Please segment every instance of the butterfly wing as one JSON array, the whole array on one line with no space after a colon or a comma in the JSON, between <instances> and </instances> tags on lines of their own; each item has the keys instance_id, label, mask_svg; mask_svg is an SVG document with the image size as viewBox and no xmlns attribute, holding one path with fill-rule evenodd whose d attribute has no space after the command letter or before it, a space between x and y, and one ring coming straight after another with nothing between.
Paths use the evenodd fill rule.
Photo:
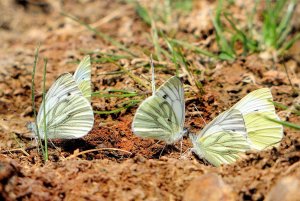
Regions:
<instances>
[{"instance_id":1,"label":"butterfly wing","mask_svg":"<svg viewBox=\"0 0 300 201\"><path fill-rule=\"evenodd\" d=\"M179 124L182 129L184 127L185 115L185 111L184 94L184 90L182 84L182 83L178 77L174 76L170 78L163 84L163 85L158 88L155 94L155 95L160 97L167 101L171 107L175 114Z\"/></svg>"},{"instance_id":2,"label":"butterfly wing","mask_svg":"<svg viewBox=\"0 0 300 201\"><path fill-rule=\"evenodd\" d=\"M224 131L233 132L241 135L245 137L246 137L247 134L244 120L242 115L240 111L235 109L231 109L229 110L224 112L219 115L212 121L207 125L204 128L200 133L199 135L202 136L210 135L220 128Z\"/></svg>"},{"instance_id":3,"label":"butterfly wing","mask_svg":"<svg viewBox=\"0 0 300 201\"><path fill-rule=\"evenodd\" d=\"M94 120L93 111L89 101L84 98L75 81L72 75L67 73L60 76L50 88L47 93L45 98L46 116L46 126L49 139L54 138L60 138L64 139L77 138L81 137L87 134L90 129L92 128ZM44 135L43 133L44 129L43 127L44 123L44 113L43 104L42 102L39 112L37 116L37 121L40 135L43 139Z\"/></svg>"},{"instance_id":4,"label":"butterfly wing","mask_svg":"<svg viewBox=\"0 0 300 201\"><path fill-rule=\"evenodd\" d=\"M88 100L84 97L80 95L71 95L56 103L47 111L46 119L47 137L50 139L70 139L79 138L84 136L92 129L94 121L94 117L92 108ZM40 136L44 139L44 128L43 124L44 118L41 117L39 127Z\"/></svg>"},{"instance_id":5,"label":"butterfly wing","mask_svg":"<svg viewBox=\"0 0 300 201\"><path fill-rule=\"evenodd\" d=\"M272 102L271 102L273 98L270 89L266 88L262 88L254 91L250 93L233 106L234 109L240 110L244 117L245 122L248 135L248 139L251 143L251 147L255 149L261 150L276 145L282 139L283 135L283 129L282 125L267 120L264 116L275 119L279 119L275 112L275 108Z\"/></svg>"},{"instance_id":6,"label":"butterfly wing","mask_svg":"<svg viewBox=\"0 0 300 201\"><path fill-rule=\"evenodd\" d=\"M273 103L271 102L272 100L272 96L271 92L269 88L262 88L252 92L247 95L233 106L232 108L240 110L243 115L245 115L254 112L274 112L275 114L275 109Z\"/></svg>"},{"instance_id":7,"label":"butterfly wing","mask_svg":"<svg viewBox=\"0 0 300 201\"><path fill-rule=\"evenodd\" d=\"M47 92L45 99L46 115L50 109L58 102L59 102L64 99L68 96L73 95L81 95L81 93L71 74L69 73L65 73L58 77L57 79ZM42 102L37 118L37 119L38 124L43 116L44 110L43 106L43 102Z\"/></svg>"},{"instance_id":8,"label":"butterfly wing","mask_svg":"<svg viewBox=\"0 0 300 201\"><path fill-rule=\"evenodd\" d=\"M74 77L75 81L78 85L84 97L86 97L90 102L91 98L91 92L92 94L91 87L91 65L90 56L85 56L81 61L78 66L76 72L75 70Z\"/></svg>"},{"instance_id":9,"label":"butterfly wing","mask_svg":"<svg viewBox=\"0 0 300 201\"><path fill-rule=\"evenodd\" d=\"M158 96L154 95L144 100L137 110L132 123L132 129L135 135L145 138L151 138L164 141L169 144L173 143L182 137L181 134L181 127L178 123L177 117L169 103L164 99Z\"/></svg>"},{"instance_id":10,"label":"butterfly wing","mask_svg":"<svg viewBox=\"0 0 300 201\"><path fill-rule=\"evenodd\" d=\"M245 137L239 134L232 132L228 131L224 131L221 127L219 130L215 129L210 135L200 137L196 137L192 138L193 147L192 151L198 155L199 157L204 159L210 163L215 166L219 166L222 164L229 164L235 162L239 158L240 158L245 151L249 150L250 146Z\"/></svg>"},{"instance_id":11,"label":"butterfly wing","mask_svg":"<svg viewBox=\"0 0 300 201\"><path fill-rule=\"evenodd\" d=\"M191 137L193 145L192 151L193 151L201 158L203 158L212 164L216 166L223 164L228 164L233 162L250 147L248 142L246 138L246 129L243 117L240 111L235 109L231 109L222 113L203 129L198 136Z\"/></svg>"},{"instance_id":12,"label":"butterfly wing","mask_svg":"<svg viewBox=\"0 0 300 201\"><path fill-rule=\"evenodd\" d=\"M274 146L277 146L280 142L283 136L283 129L282 125L279 124L271 121L266 118L267 117L273 119L278 119L279 121L279 117L274 113L272 112L254 112L244 115L247 131L248 139L251 143L251 147L255 149L260 150Z\"/></svg>"}]
</instances>

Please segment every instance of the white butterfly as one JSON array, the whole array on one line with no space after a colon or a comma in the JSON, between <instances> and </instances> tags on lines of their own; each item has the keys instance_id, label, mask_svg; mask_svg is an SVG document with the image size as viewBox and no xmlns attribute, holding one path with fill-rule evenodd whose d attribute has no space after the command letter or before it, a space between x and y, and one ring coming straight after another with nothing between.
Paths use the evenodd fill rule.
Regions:
<instances>
[{"instance_id":1,"label":"white butterfly","mask_svg":"<svg viewBox=\"0 0 300 201\"><path fill-rule=\"evenodd\" d=\"M223 164L228 164L233 162L238 158L246 151L250 149L262 150L262 149L273 146L279 143L283 135L283 127L280 125L267 120L265 116L272 118L278 118L275 112L274 104L271 102L272 98L271 91L267 88L263 88L252 92L237 103L230 109L224 112L218 116L210 123L197 135L191 135L191 138L193 145L192 151L198 155L199 157L204 159L216 166Z\"/></svg>"},{"instance_id":2,"label":"white butterfly","mask_svg":"<svg viewBox=\"0 0 300 201\"><path fill-rule=\"evenodd\" d=\"M132 123L132 129L135 135L145 138L150 138L164 141L168 144L174 143L183 137L185 133L184 129L183 129L185 117L184 90L181 81L175 75L169 79L161 86L158 89L153 95L144 100L137 110Z\"/></svg>"},{"instance_id":3,"label":"white butterfly","mask_svg":"<svg viewBox=\"0 0 300 201\"><path fill-rule=\"evenodd\" d=\"M38 133L43 140L45 136L44 131L44 111L46 115L46 126L47 138L52 139L70 139L83 137L92 129L94 122L93 110L89 101L91 95L90 72L91 72L90 68L89 57L85 57L78 67L73 77L70 73L66 73L60 76L49 89L45 97L45 106L46 110L45 112L42 103L37 116L37 128L34 122L28 125L30 129L37 137Z\"/></svg>"}]
</instances>

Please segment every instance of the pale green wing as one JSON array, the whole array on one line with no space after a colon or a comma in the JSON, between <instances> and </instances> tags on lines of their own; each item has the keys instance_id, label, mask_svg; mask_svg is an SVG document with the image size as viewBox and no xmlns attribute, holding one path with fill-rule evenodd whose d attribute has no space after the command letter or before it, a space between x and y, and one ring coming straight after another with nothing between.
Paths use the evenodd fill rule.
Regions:
<instances>
[{"instance_id":1,"label":"pale green wing","mask_svg":"<svg viewBox=\"0 0 300 201\"><path fill-rule=\"evenodd\" d=\"M247 140L246 135L246 129L244 120L240 110L231 109L222 113L206 126L204 128L199 135L191 137L193 144L192 152L193 150L199 157L204 159L216 166L223 164L228 164L233 162L244 152L249 149L250 146Z\"/></svg>"},{"instance_id":2,"label":"pale green wing","mask_svg":"<svg viewBox=\"0 0 300 201\"><path fill-rule=\"evenodd\" d=\"M244 115L248 136L248 140L251 142L251 148L258 149L256 150L261 150L267 148L278 145L280 142L283 136L283 129L282 125L279 124L271 121L265 118L266 117L274 119L279 119L279 118L275 113L271 112L255 112Z\"/></svg>"},{"instance_id":3,"label":"pale green wing","mask_svg":"<svg viewBox=\"0 0 300 201\"><path fill-rule=\"evenodd\" d=\"M243 155L244 152L250 149L249 143L247 141L245 137L239 134L232 132L227 132L220 128L219 130L214 130L214 132L209 135L201 137L192 137L192 141L193 145L192 151L198 155L201 158L207 161L215 166L219 166L222 164L229 164L234 162Z\"/></svg>"},{"instance_id":4,"label":"pale green wing","mask_svg":"<svg viewBox=\"0 0 300 201\"><path fill-rule=\"evenodd\" d=\"M246 137L247 134L244 119L240 111L235 109L231 109L229 110L224 112L219 115L212 121L207 125L206 125L200 133L199 136L206 136L215 133L215 130L219 130L221 128L223 131L232 132L239 134L245 137Z\"/></svg>"},{"instance_id":5,"label":"pale green wing","mask_svg":"<svg viewBox=\"0 0 300 201\"><path fill-rule=\"evenodd\" d=\"M164 99L158 96L154 95L144 100L137 110L132 123L132 129L135 135L145 138L150 138L164 141L169 144L173 143L182 137L182 129L179 124L176 116L172 108L168 102Z\"/></svg>"},{"instance_id":6,"label":"pale green wing","mask_svg":"<svg viewBox=\"0 0 300 201\"><path fill-rule=\"evenodd\" d=\"M250 114L248 113L255 112L274 112L275 114L275 109L273 103L271 102L273 98L271 92L269 88L262 88L252 92L247 95L233 106L232 108L240 110L243 115Z\"/></svg>"},{"instance_id":7,"label":"pale green wing","mask_svg":"<svg viewBox=\"0 0 300 201\"><path fill-rule=\"evenodd\" d=\"M91 65L90 56L85 56L81 61L78 66L77 69L74 74L74 78L80 89L84 97L86 97L90 102L91 98L91 92L92 94L91 87Z\"/></svg>"},{"instance_id":8,"label":"pale green wing","mask_svg":"<svg viewBox=\"0 0 300 201\"><path fill-rule=\"evenodd\" d=\"M262 116L263 115L275 119L279 119L275 112L275 108L273 103L271 102L273 98L270 89L266 88L262 88L254 91L250 93L232 107L236 109L240 110L243 115L245 120L248 138L251 143L251 147L255 149L261 150L265 148L270 148L275 145L279 143L283 136L283 129L282 125L269 121Z\"/></svg>"},{"instance_id":9,"label":"pale green wing","mask_svg":"<svg viewBox=\"0 0 300 201\"><path fill-rule=\"evenodd\" d=\"M57 79L52 86L51 86L46 95L45 100L46 113L57 103L64 99L68 96L73 95L82 95L73 77L70 73L65 73L58 77ZM43 110L43 102L40 107L39 112L37 116L37 120L38 124L43 116L44 111Z\"/></svg>"},{"instance_id":10,"label":"pale green wing","mask_svg":"<svg viewBox=\"0 0 300 201\"><path fill-rule=\"evenodd\" d=\"M58 78L50 88L47 93L45 99L47 129L49 138L60 138L64 139L75 138L80 137L87 134L90 129L92 128L94 121L93 111L89 101L84 98L75 81L73 77L70 73L65 73ZM38 122L40 136L43 138L44 137L43 133L44 117L43 103L42 103L39 111L37 117L37 124ZM68 130L71 130L71 134Z\"/></svg>"},{"instance_id":11,"label":"pale green wing","mask_svg":"<svg viewBox=\"0 0 300 201\"><path fill-rule=\"evenodd\" d=\"M182 83L178 77L174 76L170 78L163 84L163 85L159 87L155 93L155 95L160 97L166 100L172 108L175 114L179 124L182 129L184 127L185 115L185 110L184 95L184 91Z\"/></svg>"},{"instance_id":12,"label":"pale green wing","mask_svg":"<svg viewBox=\"0 0 300 201\"><path fill-rule=\"evenodd\" d=\"M86 98L81 95L70 95L51 106L52 107L47 110L46 119L47 137L50 139L70 139L79 138L85 136L92 129L94 122L94 117L92 108L89 102ZM39 119L39 133L42 139L44 137L44 118Z\"/></svg>"}]
</instances>

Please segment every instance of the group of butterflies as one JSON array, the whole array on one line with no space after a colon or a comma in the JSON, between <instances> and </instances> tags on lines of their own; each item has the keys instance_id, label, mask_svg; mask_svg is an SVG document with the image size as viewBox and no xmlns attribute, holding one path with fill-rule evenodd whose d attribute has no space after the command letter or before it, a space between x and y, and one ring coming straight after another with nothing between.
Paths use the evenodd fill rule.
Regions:
<instances>
[{"instance_id":1,"label":"group of butterflies","mask_svg":"<svg viewBox=\"0 0 300 201\"><path fill-rule=\"evenodd\" d=\"M205 128L196 135L188 133L193 145L192 151L201 158L215 166L232 163L243 154L246 150L261 150L278 145L283 136L283 126L268 120L268 118L279 119L275 112L275 108L272 102L272 95L269 88L261 88L250 93L228 110L220 114L212 121L204 127ZM67 73L60 76L51 87L47 93L45 99L46 111L46 129L48 139L66 139L79 138L84 136L92 129L94 121L94 116L90 101L91 99L91 66L90 57L86 55L80 63L74 75ZM185 116L184 89L182 83L178 77L174 76L170 78L149 97L143 101L137 110L132 123L132 130L135 135L145 138L150 138L162 141L168 144L174 144L189 132L184 128ZM34 134L44 138L44 110L41 106L37 116L36 123L30 123L30 128Z\"/></svg>"}]
</instances>

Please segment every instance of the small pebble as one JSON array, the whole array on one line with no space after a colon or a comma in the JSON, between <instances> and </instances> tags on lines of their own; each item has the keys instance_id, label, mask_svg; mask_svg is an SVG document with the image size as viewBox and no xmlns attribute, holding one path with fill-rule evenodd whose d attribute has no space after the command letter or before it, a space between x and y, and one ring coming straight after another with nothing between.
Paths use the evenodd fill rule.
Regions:
<instances>
[{"instance_id":1,"label":"small pebble","mask_svg":"<svg viewBox=\"0 0 300 201\"><path fill-rule=\"evenodd\" d=\"M229 185L225 184L221 177L215 174L205 174L205 175L198 177L191 181L189 185L185 191L183 199L185 201L222 201L232 201L236 200L236 197L231 188Z\"/></svg>"}]
</instances>

